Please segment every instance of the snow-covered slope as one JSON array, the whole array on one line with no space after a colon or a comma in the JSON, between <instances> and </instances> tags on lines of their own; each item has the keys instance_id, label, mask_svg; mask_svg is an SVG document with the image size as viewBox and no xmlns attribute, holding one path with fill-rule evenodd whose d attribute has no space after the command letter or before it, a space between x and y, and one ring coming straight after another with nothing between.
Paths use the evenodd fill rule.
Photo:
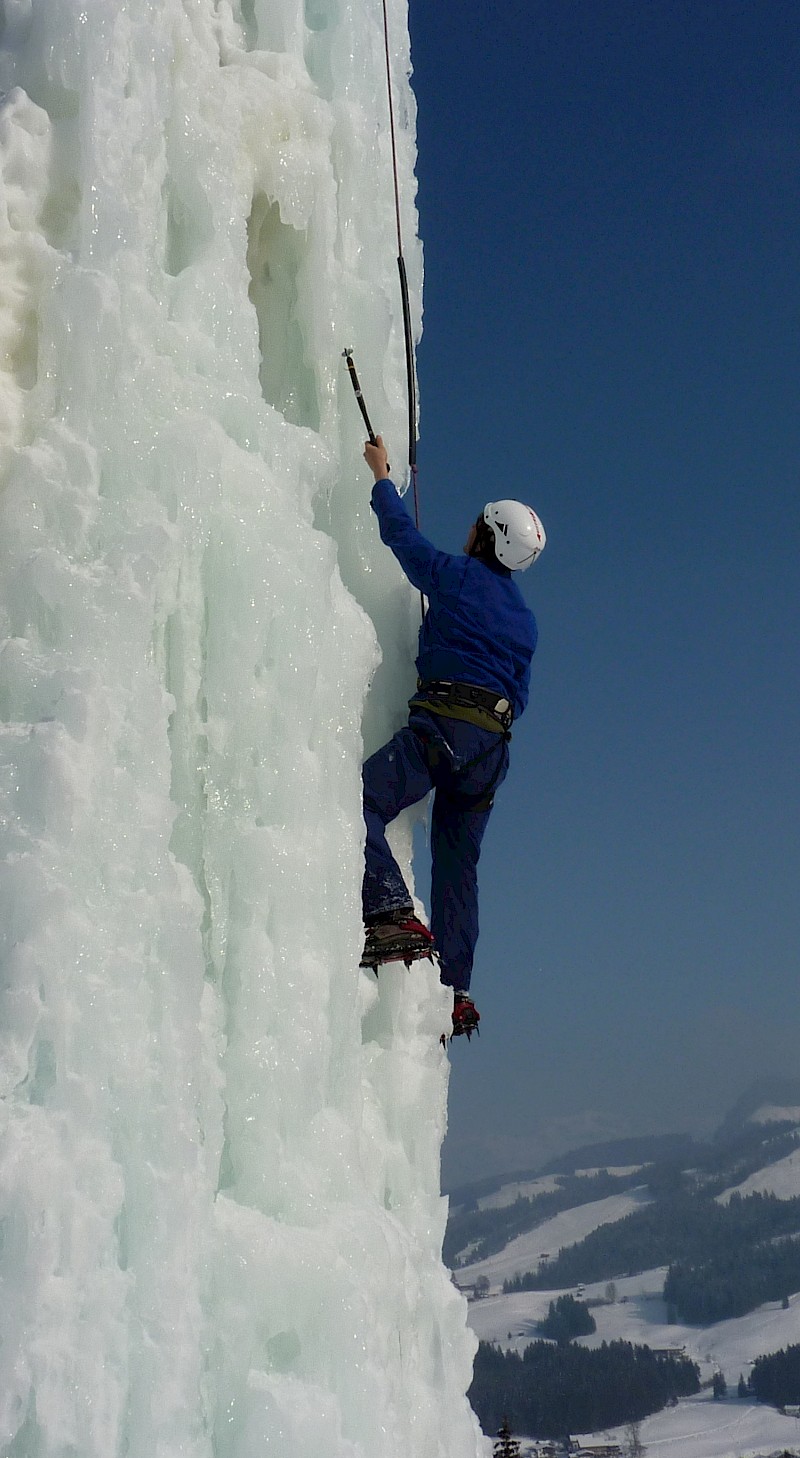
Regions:
<instances>
[{"instance_id":1,"label":"snow-covered slope","mask_svg":"<svg viewBox=\"0 0 800 1458\"><path fill-rule=\"evenodd\" d=\"M791 1199L800 1196L800 1147L781 1160L761 1170L756 1171L739 1184L724 1192L718 1197L721 1203L727 1203L734 1192L744 1196L754 1193L770 1193L781 1199Z\"/></svg>"},{"instance_id":2,"label":"snow-covered slope","mask_svg":"<svg viewBox=\"0 0 800 1458\"><path fill-rule=\"evenodd\" d=\"M708 1393L702 1393L643 1421L639 1430L639 1440L649 1458L791 1458L800 1453L800 1424L797 1418L780 1413L775 1409L754 1404L746 1399L717 1401ZM615 1443L624 1450L629 1436L626 1428L581 1435L581 1444L587 1446Z\"/></svg>"},{"instance_id":3,"label":"snow-covered slope","mask_svg":"<svg viewBox=\"0 0 800 1458\"><path fill-rule=\"evenodd\" d=\"M361 972L362 756L400 722L410 686L417 600L378 541L361 454L362 427L340 355L353 345L374 416L390 441L405 441L405 387L381 5L365 0L6 0L0 11L0 830L0 1451L24 1458L464 1458L482 1446L466 1397L475 1338L439 1255L446 1211L439 1192L439 1153L446 1118L448 998L427 966L380 983ZM421 261L414 209L414 119L405 0L388 0L403 218L414 321L421 317Z\"/></svg>"},{"instance_id":4,"label":"snow-covered slope","mask_svg":"<svg viewBox=\"0 0 800 1458\"><path fill-rule=\"evenodd\" d=\"M599 1226L621 1219L650 1202L646 1189L641 1186L623 1194L615 1195L562 1212L508 1243L503 1250L480 1261L470 1263L457 1271L457 1278L462 1287L484 1276L494 1288L517 1275L537 1268L542 1257L555 1255L561 1247L577 1243Z\"/></svg>"},{"instance_id":5,"label":"snow-covered slope","mask_svg":"<svg viewBox=\"0 0 800 1458\"><path fill-rule=\"evenodd\" d=\"M543 1193L550 1193L558 1187L558 1177L554 1175L545 1175L532 1180L512 1181L503 1185L501 1189L489 1195L481 1197L476 1202L479 1209L483 1210L503 1208L514 1203L518 1199L523 1198L527 1199Z\"/></svg>"},{"instance_id":6,"label":"snow-covered slope","mask_svg":"<svg viewBox=\"0 0 800 1458\"><path fill-rule=\"evenodd\" d=\"M731 1395L720 1403L708 1390L648 1419L641 1427L641 1439L649 1453L695 1458L737 1458L785 1449L800 1452L800 1421L734 1396L740 1375L748 1376L754 1358L800 1341L800 1292L792 1296L787 1307L772 1301L743 1317L703 1327L668 1322L662 1294L666 1267L615 1279L611 1301L606 1280L581 1288L581 1299L589 1302L598 1330L580 1342L589 1346L619 1339L652 1347L682 1349L700 1368L701 1380L709 1383L715 1372L723 1372ZM470 1304L470 1322L478 1338L521 1352L536 1336L536 1327L562 1289L501 1294L502 1281L519 1271L535 1269L544 1250L555 1256L560 1247L578 1242L591 1230L618 1219L647 1203L646 1190L635 1188L628 1193L565 1212L512 1242L491 1258L459 1268L456 1279L467 1289L483 1274L490 1280L491 1294ZM800 1150L753 1172L737 1187L742 1194L765 1190L786 1199L800 1196ZM625 1442L623 1430L584 1436L586 1442ZM493 1195L494 1206L501 1207L511 1182ZM779 1118L758 1123L791 1122L789 1110L781 1109ZM727 1201L731 1188L719 1199Z\"/></svg>"},{"instance_id":7,"label":"snow-covered slope","mask_svg":"<svg viewBox=\"0 0 800 1458\"><path fill-rule=\"evenodd\" d=\"M519 1199L529 1199L544 1193L551 1193L559 1187L561 1177L556 1174L546 1174L534 1178L517 1181L509 1180L491 1194L479 1197L476 1201L477 1208L481 1210L498 1209L509 1206ZM576 1176L589 1177L598 1175L601 1171L611 1176L633 1176L641 1167L640 1165L612 1166L603 1166L574 1170Z\"/></svg>"},{"instance_id":8,"label":"snow-covered slope","mask_svg":"<svg viewBox=\"0 0 800 1458\"><path fill-rule=\"evenodd\" d=\"M590 1347L603 1341L624 1340L659 1348L680 1348L700 1366L701 1378L706 1383L720 1370L729 1384L729 1398L716 1402L708 1390L642 1422L641 1439L649 1454L679 1455L683 1458L742 1458L751 1453L766 1454L777 1448L800 1449L800 1422L761 1405L734 1397L740 1373L747 1377L754 1357L800 1341L800 1295L793 1297L787 1310L772 1302L745 1317L706 1328L668 1324L661 1294L665 1272L664 1268L617 1280L617 1299L613 1305L591 1306L598 1332L580 1341ZM520 1351L535 1337L535 1324L545 1315L550 1301L559 1293L554 1291L489 1297L470 1306L470 1320L480 1339ZM583 1442L625 1442L625 1429L583 1435ZM604 1296L605 1284L586 1286L585 1300Z\"/></svg>"},{"instance_id":9,"label":"snow-covered slope","mask_svg":"<svg viewBox=\"0 0 800 1458\"><path fill-rule=\"evenodd\" d=\"M700 1364L702 1379L710 1378L714 1370L722 1370L735 1385L755 1357L800 1340L800 1293L792 1297L787 1310L779 1302L769 1303L747 1316L701 1328L667 1321L667 1311L661 1295L666 1268L659 1268L615 1281L616 1298L612 1304L593 1304L605 1300L606 1282L586 1285L583 1299L589 1302L598 1328L594 1335L580 1339L583 1345L598 1346L602 1341L625 1340L661 1348L685 1347L687 1354ZM470 1322L479 1338L520 1351L534 1336L535 1324L544 1316L557 1291L537 1291L487 1297L470 1305Z\"/></svg>"},{"instance_id":10,"label":"snow-covered slope","mask_svg":"<svg viewBox=\"0 0 800 1458\"><path fill-rule=\"evenodd\" d=\"M783 1123L794 1123L800 1126L800 1107L795 1106L787 1107L778 1106L773 1104L766 1104L759 1107L750 1117L750 1122L756 1124Z\"/></svg>"},{"instance_id":11,"label":"snow-covered slope","mask_svg":"<svg viewBox=\"0 0 800 1458\"><path fill-rule=\"evenodd\" d=\"M745 1317L706 1328L668 1324L661 1294L665 1272L664 1268L616 1281L617 1299L612 1305L592 1306L598 1332L580 1341L590 1347L603 1341L624 1340L659 1348L680 1348L700 1366L701 1380L708 1382L717 1370L725 1375L731 1395L719 1403L706 1391L650 1418L642 1423L641 1438L649 1454L680 1454L680 1458L742 1458L750 1452L768 1453L776 1447L800 1447L800 1423L767 1407L734 1398L739 1375L747 1377L754 1357L800 1341L800 1295L793 1297L787 1310L772 1302ZM505 1297L491 1296L470 1306L470 1320L479 1338L521 1351L535 1336L535 1323L543 1317L556 1292L527 1292ZM584 1436L585 1442L624 1441L624 1429ZM584 1300L605 1296L605 1284L587 1286Z\"/></svg>"},{"instance_id":12,"label":"snow-covered slope","mask_svg":"<svg viewBox=\"0 0 800 1458\"><path fill-rule=\"evenodd\" d=\"M737 1184L724 1192L718 1197L721 1203L727 1203L734 1192L744 1196L755 1193L773 1194L780 1199L789 1199L800 1197L800 1108L771 1105L761 1105L749 1118L749 1125L764 1126L767 1133L771 1124L796 1125L795 1136L798 1144L789 1154L753 1172Z\"/></svg>"}]
</instances>

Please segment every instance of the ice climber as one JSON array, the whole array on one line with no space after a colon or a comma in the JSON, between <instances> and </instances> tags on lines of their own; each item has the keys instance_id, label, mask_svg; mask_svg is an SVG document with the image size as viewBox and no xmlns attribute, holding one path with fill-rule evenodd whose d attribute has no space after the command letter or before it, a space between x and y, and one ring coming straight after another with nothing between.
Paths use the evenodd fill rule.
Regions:
<instances>
[{"instance_id":1,"label":"ice climber","mask_svg":"<svg viewBox=\"0 0 800 1458\"><path fill-rule=\"evenodd\" d=\"M364 813L367 830L363 906L366 937L362 966L375 968L385 962L438 955L441 980L454 990L453 1033L472 1035L480 1018L469 992L478 925L477 863L495 793L508 772L510 727L527 705L531 662L537 640L537 625L511 574L529 568L545 545L545 533L535 511L515 500L488 503L470 530L462 556L439 551L417 530L389 476L387 453L380 435L375 445L365 444L364 456L375 477L371 500L383 542L391 549L411 583L428 598L419 637L417 694L409 702L409 723L364 764ZM385 827L404 809L434 790L431 827L432 876L430 932L415 916L413 902L386 839Z\"/></svg>"}]
</instances>

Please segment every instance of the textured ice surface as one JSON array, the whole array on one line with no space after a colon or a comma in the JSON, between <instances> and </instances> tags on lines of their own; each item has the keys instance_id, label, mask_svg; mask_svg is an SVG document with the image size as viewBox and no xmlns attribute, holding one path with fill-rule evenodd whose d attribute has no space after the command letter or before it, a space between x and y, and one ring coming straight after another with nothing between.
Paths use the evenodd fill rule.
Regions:
<instances>
[{"instance_id":1,"label":"textured ice surface","mask_svg":"<svg viewBox=\"0 0 800 1458\"><path fill-rule=\"evenodd\" d=\"M405 439L403 358L379 0L3 0L0 63L0 628L0 1274L0 1454L12 1458L464 1458L484 1446L465 1400L473 1347L462 1303L439 1260L445 1213L437 1176L448 1080L437 1034L449 1019L447 996L425 964L375 981L360 972L361 759L399 723L409 689L416 600L377 538L360 451L361 427L339 353L352 344L375 418L398 455ZM421 260L413 202L414 121L404 0L389 3L407 259L415 320L420 314Z\"/></svg>"}]
</instances>

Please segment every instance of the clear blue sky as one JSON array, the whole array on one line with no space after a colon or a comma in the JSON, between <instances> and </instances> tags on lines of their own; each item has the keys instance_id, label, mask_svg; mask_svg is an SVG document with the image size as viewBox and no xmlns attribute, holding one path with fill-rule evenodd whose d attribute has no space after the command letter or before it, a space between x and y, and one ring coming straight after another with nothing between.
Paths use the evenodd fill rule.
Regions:
<instances>
[{"instance_id":1,"label":"clear blue sky","mask_svg":"<svg viewBox=\"0 0 800 1458\"><path fill-rule=\"evenodd\" d=\"M418 101L419 207L425 254L425 331L420 350L422 528L439 546L456 551L483 501L508 494L531 501L548 529L548 551L521 583L541 625L530 710L515 732L511 774L498 799L482 860L482 934L472 987L485 1024L482 1039L454 1047L446 1179L538 1161L550 1143L562 1146L613 1130L698 1129L717 1119L756 1073L800 1068L800 854L798 850L800 601L800 11L795 0L515 0L488 8L482 0L410 0L414 86Z\"/></svg>"}]
</instances>

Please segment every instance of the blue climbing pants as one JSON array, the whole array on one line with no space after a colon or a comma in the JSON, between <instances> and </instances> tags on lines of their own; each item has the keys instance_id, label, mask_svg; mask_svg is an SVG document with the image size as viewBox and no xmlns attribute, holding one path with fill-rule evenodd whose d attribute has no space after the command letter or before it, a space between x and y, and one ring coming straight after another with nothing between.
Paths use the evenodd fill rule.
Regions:
<instances>
[{"instance_id":1,"label":"blue climbing pants","mask_svg":"<svg viewBox=\"0 0 800 1458\"><path fill-rule=\"evenodd\" d=\"M477 864L494 792L507 774L510 753L504 736L461 721L414 709L406 726L364 763L364 818L367 830L363 907L366 923L390 911L412 907L412 899L384 836L386 827L400 812L434 790L431 830L432 875L431 898L431 928L440 957L442 982L465 992L469 987L478 932Z\"/></svg>"}]
</instances>

